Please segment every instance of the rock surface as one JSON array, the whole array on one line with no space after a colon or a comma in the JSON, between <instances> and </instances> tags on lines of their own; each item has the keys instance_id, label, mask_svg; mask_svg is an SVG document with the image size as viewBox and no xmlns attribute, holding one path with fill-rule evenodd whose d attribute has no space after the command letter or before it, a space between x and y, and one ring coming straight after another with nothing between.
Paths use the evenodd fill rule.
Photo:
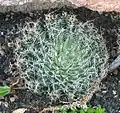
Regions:
<instances>
[{"instance_id":1,"label":"rock surface","mask_svg":"<svg viewBox=\"0 0 120 113\"><path fill-rule=\"evenodd\" d=\"M83 6L84 6L92 10L99 11L103 11L107 12L114 11L119 12L120 10L120 1L118 0L68 0L70 1L78 7Z\"/></svg>"},{"instance_id":2,"label":"rock surface","mask_svg":"<svg viewBox=\"0 0 120 113\"><path fill-rule=\"evenodd\" d=\"M16 5L22 5L29 2L32 2L32 0L0 0L0 5L4 6L3 5L5 6Z\"/></svg>"},{"instance_id":3,"label":"rock surface","mask_svg":"<svg viewBox=\"0 0 120 113\"><path fill-rule=\"evenodd\" d=\"M73 6L76 6L69 1L67 0L0 0L0 12L7 12L11 11L16 12L20 11L23 12L27 12L35 10L49 9L52 8L60 8L66 5L69 6L75 7Z\"/></svg>"},{"instance_id":4,"label":"rock surface","mask_svg":"<svg viewBox=\"0 0 120 113\"><path fill-rule=\"evenodd\" d=\"M92 10L101 12L103 11L107 12L114 11L119 12L120 10L120 1L118 0L0 0L0 12L5 12L12 11L16 12L17 11L25 11L23 12L28 11L26 12L33 10L37 10L46 9L60 7L67 5L65 6L79 7L84 6Z\"/></svg>"}]
</instances>

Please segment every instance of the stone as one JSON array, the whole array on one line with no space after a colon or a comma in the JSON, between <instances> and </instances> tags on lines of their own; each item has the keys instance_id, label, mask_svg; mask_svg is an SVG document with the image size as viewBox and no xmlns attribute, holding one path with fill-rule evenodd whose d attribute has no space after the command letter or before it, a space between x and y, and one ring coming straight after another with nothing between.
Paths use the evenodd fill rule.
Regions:
<instances>
[{"instance_id":1,"label":"stone","mask_svg":"<svg viewBox=\"0 0 120 113\"><path fill-rule=\"evenodd\" d=\"M120 1L118 0L68 0L70 1L78 7L83 6L84 6L92 10L102 12L102 11L107 12L114 11L119 12L120 10Z\"/></svg>"},{"instance_id":2,"label":"stone","mask_svg":"<svg viewBox=\"0 0 120 113\"><path fill-rule=\"evenodd\" d=\"M0 0L0 12L5 12L14 11L12 12L22 11L26 12L27 10L27 12L33 10L39 10L52 8L61 7L66 5L67 6L75 7L79 7L83 6L95 11L101 12L105 11L103 12L108 12L113 11L120 12L120 4L119 0Z\"/></svg>"},{"instance_id":3,"label":"stone","mask_svg":"<svg viewBox=\"0 0 120 113\"><path fill-rule=\"evenodd\" d=\"M69 1L67 0L0 0L0 12L7 12L11 11L16 12L20 11L23 12L29 12L35 10L40 10L54 8L60 8L66 5L66 6L70 6L74 7L76 6Z\"/></svg>"},{"instance_id":4,"label":"stone","mask_svg":"<svg viewBox=\"0 0 120 113\"><path fill-rule=\"evenodd\" d=\"M11 113L26 113L24 112L28 109L24 108L20 108L15 110Z\"/></svg>"}]
</instances>

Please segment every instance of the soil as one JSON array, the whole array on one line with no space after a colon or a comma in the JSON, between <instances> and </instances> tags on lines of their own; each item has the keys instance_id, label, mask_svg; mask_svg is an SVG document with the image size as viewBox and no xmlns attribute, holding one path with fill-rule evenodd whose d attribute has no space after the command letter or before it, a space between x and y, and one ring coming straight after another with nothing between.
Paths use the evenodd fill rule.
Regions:
<instances>
[{"instance_id":1,"label":"soil","mask_svg":"<svg viewBox=\"0 0 120 113\"><path fill-rule=\"evenodd\" d=\"M11 12L5 13L0 13L0 42L2 46L2 50L0 50L0 85L8 84L9 85L11 81L12 80L18 77L18 75L12 78L12 74L8 74L7 71L9 68L10 62L14 64L15 61L13 56L15 55L13 53L14 45L9 45L9 42L13 42L15 39L20 37L21 33L19 32L22 27L26 25L26 22L35 21L39 18L43 17L43 13L53 12L54 10L54 13L59 13L62 11L67 11L67 12L75 14L79 20L84 22L88 21L92 21L97 28L98 28L99 32L102 32L105 39L110 58L109 59L109 63L111 63L119 54L118 46L117 41L117 33L118 29L120 26L120 19L119 14L114 12L106 13L105 12L101 13L96 12L85 8L84 7L75 9L69 8L64 8L66 7L59 9L55 9L40 11L34 11L27 13L23 13L19 12L15 13ZM106 109L106 113L119 113L120 111L120 88L119 90L120 84L120 70L118 66L118 69L117 69L110 73L108 73L107 77L103 79L100 85L100 90L95 93L92 98L88 103L89 105L94 106L98 106L100 105ZM28 112L27 110L26 113L37 113L38 110L48 106L49 104L50 103L46 104L48 99L42 100L41 101L39 95L36 94L29 91L25 89L19 89L13 94L8 95L3 98L0 98L0 113L10 113L14 110L18 108L28 108ZM13 71L16 70L16 66L14 66Z\"/></svg>"}]
</instances>

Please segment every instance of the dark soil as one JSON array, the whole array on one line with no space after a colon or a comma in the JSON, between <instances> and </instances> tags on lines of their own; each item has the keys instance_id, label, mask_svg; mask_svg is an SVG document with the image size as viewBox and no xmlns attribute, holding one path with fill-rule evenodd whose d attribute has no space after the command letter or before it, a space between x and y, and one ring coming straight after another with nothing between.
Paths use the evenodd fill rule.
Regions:
<instances>
[{"instance_id":1,"label":"dark soil","mask_svg":"<svg viewBox=\"0 0 120 113\"><path fill-rule=\"evenodd\" d=\"M11 12L7 13L0 13L0 42L2 45L2 51L6 54L2 55L0 53L0 85L9 84L10 84L10 81L18 76L12 77L12 74L8 74L7 71L9 68L10 61L13 65L15 61L13 56L14 56L13 52L14 46L9 46L8 43L13 41L17 38L21 36L20 29L24 26L25 26L26 22L35 21L39 18L43 17L43 13L53 12L54 10L54 13L59 13L62 11L66 11L70 13L76 14L78 19L81 21L85 22L89 20L93 22L100 32L102 31L103 33L103 37L105 38L108 51L110 56L109 61L110 63L117 57L119 52L118 53L117 35L116 33L118 29L119 26L120 28L120 18L114 19L116 15L120 15L114 12L108 13L104 13L100 14L97 12L92 11L85 8L71 9L73 8L63 8L61 9L54 9L47 11L35 11L28 13L25 14L20 12L16 13ZM120 111L120 78L119 73L120 75L120 69L116 69L116 70L110 73L108 73L107 77L103 80L100 86L101 90L97 91L93 96L89 103L89 104L93 106L97 106L100 105L106 109L106 113L119 113ZM15 94L13 96L12 94L0 99L0 112L5 113L10 113L14 110L18 108L28 108L28 112L27 110L26 113L37 113L37 110L41 109L48 106L49 104L50 103L46 104L47 103L47 99L43 100L40 101L40 99L39 95L33 93L28 91L25 89L20 89L22 90L17 90ZM17 69L14 67L13 71Z\"/></svg>"},{"instance_id":2,"label":"dark soil","mask_svg":"<svg viewBox=\"0 0 120 113\"><path fill-rule=\"evenodd\" d=\"M96 92L93 96L93 97L90 102L91 105L96 106L100 105L106 109L106 113L119 113L120 111L120 87L119 89L120 85L120 69L116 69L113 73L109 74L108 75L102 82L101 86L101 90Z\"/></svg>"}]
</instances>

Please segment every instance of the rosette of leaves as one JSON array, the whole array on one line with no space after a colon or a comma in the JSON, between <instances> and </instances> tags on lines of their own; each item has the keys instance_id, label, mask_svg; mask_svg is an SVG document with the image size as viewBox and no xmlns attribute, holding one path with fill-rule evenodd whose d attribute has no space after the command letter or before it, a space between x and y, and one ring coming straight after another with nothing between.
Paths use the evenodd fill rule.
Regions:
<instances>
[{"instance_id":1,"label":"rosette of leaves","mask_svg":"<svg viewBox=\"0 0 120 113\"><path fill-rule=\"evenodd\" d=\"M15 51L17 60L17 63L22 74L21 75L25 80L26 86L31 90L38 93L42 98L49 98L52 100L57 100L72 101L76 101L80 99L87 94L91 85L94 81L99 79L106 68L107 60L108 57L106 48L105 43L101 35L98 34L97 31L92 24L88 22L84 23L77 21L74 15L68 15L66 12L61 14L51 15L45 15L44 21L38 21L35 23L29 23L23 31L23 36L20 41L19 46Z\"/></svg>"}]
</instances>

